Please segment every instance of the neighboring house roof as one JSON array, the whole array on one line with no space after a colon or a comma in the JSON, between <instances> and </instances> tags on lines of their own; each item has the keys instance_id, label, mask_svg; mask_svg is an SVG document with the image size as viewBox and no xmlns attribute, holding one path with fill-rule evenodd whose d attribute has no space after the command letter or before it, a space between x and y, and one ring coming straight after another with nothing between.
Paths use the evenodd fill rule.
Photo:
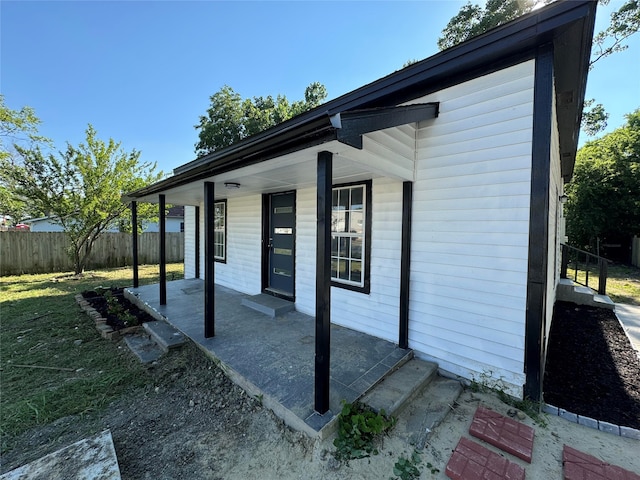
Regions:
<instances>
[{"instance_id":1,"label":"neighboring house roof","mask_svg":"<svg viewBox=\"0 0 640 480\"><path fill-rule=\"evenodd\" d=\"M127 195L127 199L137 199L149 196L199 180L334 140L340 141L340 115L348 112L352 114L360 110L394 106L470 79L493 72L533 57L538 50L553 43L554 74L557 97L556 106L563 177L567 180L571 177L574 165L587 76L596 5L594 0L556 2L526 15L355 90L260 133L176 168L173 176Z\"/></svg>"},{"instance_id":2,"label":"neighboring house roof","mask_svg":"<svg viewBox=\"0 0 640 480\"><path fill-rule=\"evenodd\" d=\"M168 209L168 211L166 215L167 218L183 218L184 216L184 206L173 206Z\"/></svg>"}]
</instances>

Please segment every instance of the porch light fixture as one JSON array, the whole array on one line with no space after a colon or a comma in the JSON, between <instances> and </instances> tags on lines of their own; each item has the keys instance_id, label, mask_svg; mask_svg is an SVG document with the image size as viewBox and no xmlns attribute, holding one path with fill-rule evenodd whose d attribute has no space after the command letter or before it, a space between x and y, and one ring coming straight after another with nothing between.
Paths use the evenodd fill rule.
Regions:
<instances>
[{"instance_id":1,"label":"porch light fixture","mask_svg":"<svg viewBox=\"0 0 640 480\"><path fill-rule=\"evenodd\" d=\"M240 183L234 182L225 182L224 184L225 188L230 189L239 189L241 185Z\"/></svg>"},{"instance_id":2,"label":"porch light fixture","mask_svg":"<svg viewBox=\"0 0 640 480\"><path fill-rule=\"evenodd\" d=\"M566 194L562 194L564 195L559 196L559 200L561 204L565 204L568 200L568 196Z\"/></svg>"}]
</instances>

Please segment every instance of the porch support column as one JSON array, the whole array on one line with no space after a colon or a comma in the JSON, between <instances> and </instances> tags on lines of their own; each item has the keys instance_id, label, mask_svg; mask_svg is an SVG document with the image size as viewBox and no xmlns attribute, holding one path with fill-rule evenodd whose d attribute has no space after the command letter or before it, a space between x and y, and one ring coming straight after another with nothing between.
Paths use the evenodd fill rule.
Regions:
<instances>
[{"instance_id":1,"label":"porch support column","mask_svg":"<svg viewBox=\"0 0 640 480\"><path fill-rule=\"evenodd\" d=\"M315 344L315 399L314 408L317 413L322 414L326 413L329 409L330 371L330 329L331 323L330 314L331 274L331 215L332 193L332 152L323 151L318 153L317 164L317 239L316 262L316 321Z\"/></svg>"},{"instance_id":2,"label":"porch support column","mask_svg":"<svg viewBox=\"0 0 640 480\"><path fill-rule=\"evenodd\" d=\"M200 278L200 250L201 252L200 243L200 207L196 205L195 210L195 278Z\"/></svg>"},{"instance_id":3,"label":"porch support column","mask_svg":"<svg viewBox=\"0 0 640 480\"><path fill-rule=\"evenodd\" d=\"M204 308L205 312L204 317L204 334L205 338L215 337L215 261L214 257L215 247L215 186L214 182L205 182L204 187L204 210L205 222L204 226L205 232L204 246L205 272L205 281Z\"/></svg>"},{"instance_id":4,"label":"porch support column","mask_svg":"<svg viewBox=\"0 0 640 480\"><path fill-rule=\"evenodd\" d=\"M551 44L539 48L536 57L534 84L534 104L530 203L527 290L525 324L524 367L526 378L523 395L536 402L542 400L542 385L546 348L545 342L546 328L547 277L549 238L548 226L549 210L552 115L554 89L553 84L553 52Z\"/></svg>"},{"instance_id":5,"label":"porch support column","mask_svg":"<svg viewBox=\"0 0 640 480\"><path fill-rule=\"evenodd\" d=\"M134 289L139 287L139 272L138 265L139 261L138 254L138 242L137 219L137 202L132 200L131 205L131 213L132 235L132 250L133 284Z\"/></svg>"},{"instance_id":6,"label":"porch support column","mask_svg":"<svg viewBox=\"0 0 640 480\"><path fill-rule=\"evenodd\" d=\"M412 200L413 182L406 180L403 184L402 223L401 258L400 283L399 327L399 337L398 344L401 349L408 349L409 300L410 300L410 267L411 243Z\"/></svg>"},{"instance_id":7,"label":"porch support column","mask_svg":"<svg viewBox=\"0 0 640 480\"><path fill-rule=\"evenodd\" d=\"M166 206L165 195L161 194L159 196L159 264L160 286L160 305L166 305L167 301L166 296L166 284L167 280L166 275L166 217L165 210Z\"/></svg>"}]
</instances>

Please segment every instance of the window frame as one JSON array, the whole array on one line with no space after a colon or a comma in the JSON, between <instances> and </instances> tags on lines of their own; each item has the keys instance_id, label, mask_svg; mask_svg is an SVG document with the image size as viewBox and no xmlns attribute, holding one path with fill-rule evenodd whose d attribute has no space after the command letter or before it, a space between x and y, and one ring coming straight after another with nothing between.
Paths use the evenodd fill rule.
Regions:
<instances>
[{"instance_id":1,"label":"window frame","mask_svg":"<svg viewBox=\"0 0 640 480\"><path fill-rule=\"evenodd\" d=\"M226 199L214 200L214 262L225 263L227 262L227 201ZM215 255L215 246L216 248L215 235L216 231L215 226L215 220L217 217L215 214L216 205L223 204L224 206L223 223L224 221L223 236L223 256L221 257Z\"/></svg>"},{"instance_id":2,"label":"window frame","mask_svg":"<svg viewBox=\"0 0 640 480\"><path fill-rule=\"evenodd\" d=\"M361 181L332 185L332 200L334 190L359 186L364 187L364 221L365 223L363 235L364 247L364 257L362 261L364 271L363 285L356 285L343 280L331 277L331 286L366 294L370 294L370 269L371 247L372 211L372 180ZM335 235L332 231L331 238ZM333 199L332 201L332 213L333 211Z\"/></svg>"}]
</instances>

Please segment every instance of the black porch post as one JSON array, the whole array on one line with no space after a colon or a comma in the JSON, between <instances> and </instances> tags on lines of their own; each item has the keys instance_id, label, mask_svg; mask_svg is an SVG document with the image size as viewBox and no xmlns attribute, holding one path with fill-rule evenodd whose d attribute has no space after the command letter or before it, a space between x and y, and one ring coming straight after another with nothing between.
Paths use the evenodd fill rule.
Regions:
<instances>
[{"instance_id":1,"label":"black porch post","mask_svg":"<svg viewBox=\"0 0 640 480\"><path fill-rule=\"evenodd\" d=\"M404 349L408 349L409 300L410 294L409 288L410 286L410 267L411 245L412 194L413 182L406 180L403 184L402 223L401 258L400 285L399 327L399 339L398 343L400 348Z\"/></svg>"},{"instance_id":2,"label":"black porch post","mask_svg":"<svg viewBox=\"0 0 640 480\"><path fill-rule=\"evenodd\" d=\"M166 305L167 302L166 297L166 280L167 282L166 273L166 221L165 208L166 206L165 195L161 194L159 197L159 261L160 289L160 305Z\"/></svg>"},{"instance_id":3,"label":"black porch post","mask_svg":"<svg viewBox=\"0 0 640 480\"><path fill-rule=\"evenodd\" d=\"M206 339L215 336L215 261L214 257L215 247L215 238L214 234L215 230L215 184L212 182L205 182L204 187L204 212L205 222L204 226L205 232L204 250L205 262L205 283L204 308L205 312L204 325L204 335Z\"/></svg>"},{"instance_id":4,"label":"black porch post","mask_svg":"<svg viewBox=\"0 0 640 480\"><path fill-rule=\"evenodd\" d=\"M318 153L317 166L317 243L316 266L316 318L315 347L315 401L314 408L317 413L322 414L326 413L329 409L330 369L330 333L331 253L331 215L332 193L332 152L323 151Z\"/></svg>"},{"instance_id":5,"label":"black porch post","mask_svg":"<svg viewBox=\"0 0 640 480\"><path fill-rule=\"evenodd\" d=\"M528 259L527 298L526 302L524 367L526 378L524 389L524 396L534 401L540 401L542 397L542 386L546 347L544 341L546 327L547 277L549 233L548 225L549 209L552 115L554 87L553 82L553 52L551 44L539 48L536 58L534 85L534 107L532 153Z\"/></svg>"},{"instance_id":6,"label":"black porch post","mask_svg":"<svg viewBox=\"0 0 640 480\"><path fill-rule=\"evenodd\" d=\"M132 200L131 204L131 208L132 240L132 247L133 285L134 289L139 287L139 272L138 265L139 261L138 256L138 242L137 219L137 202Z\"/></svg>"},{"instance_id":7,"label":"black porch post","mask_svg":"<svg viewBox=\"0 0 640 480\"><path fill-rule=\"evenodd\" d=\"M195 278L200 278L200 217L200 207L196 205L195 210Z\"/></svg>"}]
</instances>

